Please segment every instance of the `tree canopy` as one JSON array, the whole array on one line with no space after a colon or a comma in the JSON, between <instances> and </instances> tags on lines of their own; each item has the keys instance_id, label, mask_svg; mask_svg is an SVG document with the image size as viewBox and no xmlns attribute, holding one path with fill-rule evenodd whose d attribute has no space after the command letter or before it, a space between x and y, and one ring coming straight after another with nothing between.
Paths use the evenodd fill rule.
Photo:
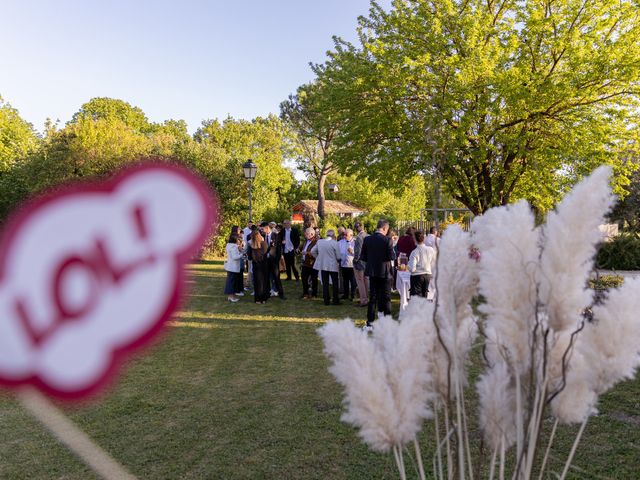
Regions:
<instances>
[{"instance_id":1,"label":"tree canopy","mask_svg":"<svg viewBox=\"0 0 640 480\"><path fill-rule=\"evenodd\" d=\"M146 132L151 129L151 125L143 111L138 107L133 106L123 100L104 97L96 97L83 104L78 111L74 114L70 123L77 123L84 119L97 120L116 120L121 122L128 127L138 132Z\"/></svg>"},{"instance_id":2,"label":"tree canopy","mask_svg":"<svg viewBox=\"0 0 640 480\"><path fill-rule=\"evenodd\" d=\"M258 174L254 182L254 211L257 217L268 215L280 220L291 214L287 209L296 201L293 174L285 165L292 143L289 129L277 117L259 118L250 121L228 118L221 122L216 120L205 121L193 137L188 133L186 123L181 120L169 120L159 123L150 123L141 109L118 99L96 98L82 105L62 129L48 121L44 137L39 139L29 124L21 119L17 111L5 104L0 105L0 136L3 140L0 151L7 167L0 177L0 219L2 219L24 199L41 191L78 178L92 178L108 175L128 163L147 157L179 162L192 168L210 182L220 198L221 228L225 235L231 225L246 222L248 204L247 183L242 174L241 164L251 158L258 166Z\"/></svg>"},{"instance_id":3,"label":"tree canopy","mask_svg":"<svg viewBox=\"0 0 640 480\"><path fill-rule=\"evenodd\" d=\"M280 104L281 118L293 129L296 148L292 149L296 163L298 169L306 174L316 182L316 197L318 201L318 216L324 219L325 215L324 203L325 199L325 186L328 176L337 170L333 158L333 141L337 133L338 125L330 119L328 112L318 107L316 103L318 85L314 83L309 83L298 88L296 93Z\"/></svg>"},{"instance_id":4,"label":"tree canopy","mask_svg":"<svg viewBox=\"0 0 640 480\"><path fill-rule=\"evenodd\" d=\"M341 126L334 141L334 161L346 171L361 172L380 182L391 182L417 172L432 174L448 192L475 213L525 197L542 210L550 207L569 183L601 163L614 164L620 194L634 166L618 153L630 147L633 128L638 124L640 57L640 10L632 0L538 0L529 2L481 0L394 0L392 10L386 11L373 2L368 17L359 18L359 46L338 39L326 62L314 67L319 87L315 104Z\"/></svg>"},{"instance_id":5,"label":"tree canopy","mask_svg":"<svg viewBox=\"0 0 640 480\"><path fill-rule=\"evenodd\" d=\"M327 178L329 182L337 184L339 188L338 192L329 194L332 200L342 200L353 204L367 211L368 216L392 217L398 220L416 220L421 218L421 210L424 209L429 195L425 181L421 176L417 175L403 180L400 185L394 185L391 189L364 177L334 173Z\"/></svg>"},{"instance_id":6,"label":"tree canopy","mask_svg":"<svg viewBox=\"0 0 640 480\"><path fill-rule=\"evenodd\" d=\"M205 121L195 134L195 150L202 153L192 157L196 169L208 178L216 189L223 205L230 224L246 224L248 208L248 184L242 175L242 164L251 159L258 167L256 178L253 182L253 219L260 219L268 214L275 215L278 210L284 208L287 212L289 194L294 185L293 173L284 164L290 143L289 132L277 117L271 116L266 118L257 118L251 121L228 118L222 122L215 120ZM283 215L281 210L278 215Z\"/></svg>"},{"instance_id":7,"label":"tree canopy","mask_svg":"<svg viewBox=\"0 0 640 480\"><path fill-rule=\"evenodd\" d=\"M3 100L0 95L0 174L7 171L18 161L23 159L37 147L38 143L38 138L31 124L22 119L14 108Z\"/></svg>"}]
</instances>

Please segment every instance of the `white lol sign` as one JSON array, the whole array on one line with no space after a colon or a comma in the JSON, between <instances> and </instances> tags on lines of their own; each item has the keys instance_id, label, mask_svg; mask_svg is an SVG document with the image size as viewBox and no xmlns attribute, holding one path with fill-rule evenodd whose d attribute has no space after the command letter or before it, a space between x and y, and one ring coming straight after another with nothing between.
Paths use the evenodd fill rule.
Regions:
<instances>
[{"instance_id":1,"label":"white lol sign","mask_svg":"<svg viewBox=\"0 0 640 480\"><path fill-rule=\"evenodd\" d=\"M212 195L202 182L186 170L168 164L152 163L137 166L104 183L78 186L36 200L23 209L9 225L0 244L0 383L10 386L31 384L50 394L63 398L80 398L103 386L126 353L150 340L176 308L183 288L183 265L197 252L215 220Z\"/></svg>"}]
</instances>

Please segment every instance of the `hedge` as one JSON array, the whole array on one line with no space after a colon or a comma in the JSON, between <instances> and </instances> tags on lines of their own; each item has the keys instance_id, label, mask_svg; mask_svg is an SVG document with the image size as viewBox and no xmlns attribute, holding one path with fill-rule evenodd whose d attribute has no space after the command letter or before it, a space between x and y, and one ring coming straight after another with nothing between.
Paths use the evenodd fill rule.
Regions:
<instances>
[{"instance_id":1,"label":"hedge","mask_svg":"<svg viewBox=\"0 0 640 480\"><path fill-rule=\"evenodd\" d=\"M598 252L596 259L596 264L598 268L612 270L640 270L640 237L636 234L628 233L616 236L612 241L603 243Z\"/></svg>"}]
</instances>

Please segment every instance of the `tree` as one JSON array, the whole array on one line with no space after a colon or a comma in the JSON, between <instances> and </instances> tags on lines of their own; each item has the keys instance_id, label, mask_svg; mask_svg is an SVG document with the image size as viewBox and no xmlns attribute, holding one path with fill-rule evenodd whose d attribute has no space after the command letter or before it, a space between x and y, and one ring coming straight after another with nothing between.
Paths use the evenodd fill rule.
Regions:
<instances>
[{"instance_id":1,"label":"tree","mask_svg":"<svg viewBox=\"0 0 640 480\"><path fill-rule=\"evenodd\" d=\"M483 0L394 0L392 9L387 13L373 1L369 16L359 20L359 47L336 38L336 46L325 63L314 67L319 87L316 106L341 125L334 141L333 161L346 169L362 173L383 182L417 172L433 175L455 199L477 214L524 196L540 210L548 209L568 185L600 163L612 163L618 175L617 191L622 194L634 165L620 161L619 150L625 146L631 127L640 120L638 105L640 70L640 11L632 0L540 0L527 2Z\"/></svg>"},{"instance_id":2,"label":"tree","mask_svg":"<svg viewBox=\"0 0 640 480\"><path fill-rule=\"evenodd\" d=\"M280 104L281 117L292 129L296 135L296 142L299 148L296 157L296 162L299 169L312 177L317 183L318 217L325 219L325 184L328 176L337 169L332 156L332 144L337 132L336 126L329 120L326 112L318 109L315 103L315 94L318 85L308 84L298 88L296 95L290 95L287 100Z\"/></svg>"},{"instance_id":3,"label":"tree","mask_svg":"<svg viewBox=\"0 0 640 480\"><path fill-rule=\"evenodd\" d=\"M222 122L215 120L206 120L194 135L195 143L179 153L181 158L208 179L216 191L222 208L220 229L225 235L232 225L242 225L247 221L248 205L247 181L243 177L242 164L251 159L258 167L257 175L253 183L253 215L255 219L264 219L264 214L276 212L288 207L287 201L290 196L290 190L295 186L292 172L283 165L291 142L289 131L277 117L270 116L266 118L257 118L251 121L228 118ZM218 246L224 246L224 235L221 235ZM268 218L268 220L282 220L282 218Z\"/></svg>"},{"instance_id":4,"label":"tree","mask_svg":"<svg viewBox=\"0 0 640 480\"><path fill-rule=\"evenodd\" d=\"M339 191L331 195L332 199L349 202L367 211L369 216L391 217L404 220L416 220L420 218L420 211L424 208L427 198L426 186L422 178L418 175L405 179L397 185L386 187L366 178L334 173L328 177L329 182L339 184Z\"/></svg>"},{"instance_id":5,"label":"tree","mask_svg":"<svg viewBox=\"0 0 640 480\"><path fill-rule=\"evenodd\" d=\"M175 157L176 145L191 141L184 122L169 120L161 124L153 124L148 122L142 110L118 99L98 98L85 103L62 130L49 120L45 125L45 134L38 149L34 151L6 175L0 187L3 195L2 218L26 197L74 179L108 175L127 163L149 156Z\"/></svg>"},{"instance_id":6,"label":"tree","mask_svg":"<svg viewBox=\"0 0 640 480\"><path fill-rule=\"evenodd\" d=\"M28 162L29 156L40 150L41 141L30 123L21 118L17 110L7 103L0 97L0 224L11 210L13 210L20 200L26 196L27 191L27 178L23 175L24 165Z\"/></svg>"},{"instance_id":7,"label":"tree","mask_svg":"<svg viewBox=\"0 0 640 480\"><path fill-rule=\"evenodd\" d=\"M152 144L152 156L161 157L171 158L176 157L179 146L189 143L192 139L188 132L185 120L175 120L169 119L160 124L158 123L152 123L150 129L149 138Z\"/></svg>"},{"instance_id":8,"label":"tree","mask_svg":"<svg viewBox=\"0 0 640 480\"><path fill-rule=\"evenodd\" d=\"M104 97L96 97L81 106L78 112L74 114L70 123L72 124L77 123L83 119L91 119L96 121L101 119L118 120L128 127L140 133L151 131L151 125L143 111L138 107L133 106L123 100Z\"/></svg>"},{"instance_id":9,"label":"tree","mask_svg":"<svg viewBox=\"0 0 640 480\"><path fill-rule=\"evenodd\" d=\"M628 194L622 200L616 203L609 216L609 220L620 223L623 229L637 233L640 232L640 168L633 173L627 186ZM640 156L634 153L636 150L636 145L640 140L640 129L636 132L639 136L633 144L630 144L631 148L626 152L626 160L633 163L638 167L640 164Z\"/></svg>"},{"instance_id":10,"label":"tree","mask_svg":"<svg viewBox=\"0 0 640 480\"><path fill-rule=\"evenodd\" d=\"M30 153L38 147L39 140L31 124L22 119L19 115L18 111L5 102L0 95L0 174L9 171L15 163L23 159Z\"/></svg>"},{"instance_id":11,"label":"tree","mask_svg":"<svg viewBox=\"0 0 640 480\"><path fill-rule=\"evenodd\" d=\"M285 157L289 159L292 141L289 129L275 116L248 121L231 119L206 121L192 138L188 133L186 123L181 120L167 120L161 123L150 123L142 110L118 99L98 98L85 103L62 130L49 120L45 127L45 136L40 141L29 126L8 106L0 105L0 138L12 139L7 144L13 148L6 156L10 169L6 172L0 171L0 221L25 198L75 179L107 176L128 163L150 156L170 159L191 167L208 181L218 194L222 222L220 226L223 235L217 239L218 245L222 243L231 225L244 223L247 215L247 184L242 174L241 164L251 158L258 166L258 175L254 183L256 216L271 214L283 214L288 209L296 191L292 172L284 166ZM39 148L31 153L24 145L29 146L30 133ZM14 162L23 155L24 161Z\"/></svg>"}]
</instances>

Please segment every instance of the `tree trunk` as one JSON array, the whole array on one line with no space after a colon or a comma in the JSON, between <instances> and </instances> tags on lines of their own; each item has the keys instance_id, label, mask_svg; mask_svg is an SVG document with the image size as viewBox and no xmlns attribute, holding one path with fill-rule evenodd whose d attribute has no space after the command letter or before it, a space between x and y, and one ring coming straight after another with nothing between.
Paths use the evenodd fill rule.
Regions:
<instances>
[{"instance_id":1,"label":"tree trunk","mask_svg":"<svg viewBox=\"0 0 640 480\"><path fill-rule=\"evenodd\" d=\"M318 189L317 193L318 207L317 209L318 215L323 221L325 217L325 197L324 188L327 176L326 174L321 174L318 180Z\"/></svg>"},{"instance_id":2,"label":"tree trunk","mask_svg":"<svg viewBox=\"0 0 640 480\"><path fill-rule=\"evenodd\" d=\"M433 214L434 226L439 229L439 209L441 205L441 194L440 181L437 173L434 178L435 182L434 183L434 189L433 210ZM446 217L442 219L446 222Z\"/></svg>"}]
</instances>

